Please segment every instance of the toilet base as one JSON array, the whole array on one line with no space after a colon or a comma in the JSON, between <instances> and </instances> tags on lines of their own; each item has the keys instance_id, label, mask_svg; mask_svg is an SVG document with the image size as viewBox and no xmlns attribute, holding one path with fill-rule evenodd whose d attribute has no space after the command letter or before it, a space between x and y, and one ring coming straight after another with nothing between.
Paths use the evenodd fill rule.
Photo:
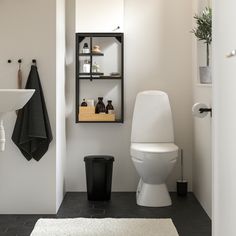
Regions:
<instances>
[{"instance_id":1,"label":"toilet base","mask_svg":"<svg viewBox=\"0 0 236 236\"><path fill-rule=\"evenodd\" d=\"M141 178L140 180L137 188L136 197L137 204L141 206L152 207L161 207L170 206L172 203L166 184L163 184L155 185L144 183Z\"/></svg>"}]
</instances>

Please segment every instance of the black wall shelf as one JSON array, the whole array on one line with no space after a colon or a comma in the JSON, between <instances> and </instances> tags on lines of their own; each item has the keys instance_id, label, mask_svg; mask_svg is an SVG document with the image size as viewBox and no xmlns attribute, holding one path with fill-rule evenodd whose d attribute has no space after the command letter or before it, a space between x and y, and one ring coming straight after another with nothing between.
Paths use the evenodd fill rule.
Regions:
<instances>
[{"instance_id":1,"label":"black wall shelf","mask_svg":"<svg viewBox=\"0 0 236 236\"><path fill-rule=\"evenodd\" d=\"M75 113L76 119L76 123L124 123L124 37L123 33L76 33L76 110L76 115ZM120 117L114 121L79 121L78 117L79 111L79 107L81 103L83 98L80 97L82 87L80 83L83 79L83 81L88 81L92 82L101 80L102 81L119 81L121 84L120 95L121 99L120 103L120 112L119 110ZM83 42L86 38L89 39L89 44L90 52L93 47L93 42L94 38L113 38L119 42L120 46L120 60L121 68L120 75L118 76L105 75L101 72L97 73L92 72L93 57L100 56L106 56L103 52L99 53L93 53L95 52L87 53L82 53L82 46ZM85 58L89 56L90 66L90 73L84 73L81 69L81 58Z\"/></svg>"},{"instance_id":2,"label":"black wall shelf","mask_svg":"<svg viewBox=\"0 0 236 236\"><path fill-rule=\"evenodd\" d=\"M101 76L105 74L103 73L81 73L83 72L79 73L79 75L85 75L92 76L96 76L94 75Z\"/></svg>"},{"instance_id":3,"label":"black wall shelf","mask_svg":"<svg viewBox=\"0 0 236 236\"><path fill-rule=\"evenodd\" d=\"M123 78L121 77L104 76L100 76L98 77L80 77L77 79L84 80L120 80Z\"/></svg>"},{"instance_id":4,"label":"black wall shelf","mask_svg":"<svg viewBox=\"0 0 236 236\"><path fill-rule=\"evenodd\" d=\"M79 56L104 56L104 54L102 53L79 53Z\"/></svg>"}]
</instances>

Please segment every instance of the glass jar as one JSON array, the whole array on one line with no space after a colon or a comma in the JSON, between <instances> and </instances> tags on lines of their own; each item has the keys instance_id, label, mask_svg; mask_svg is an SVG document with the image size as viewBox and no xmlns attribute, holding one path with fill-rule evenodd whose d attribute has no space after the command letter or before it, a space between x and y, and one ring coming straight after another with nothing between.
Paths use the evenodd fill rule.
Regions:
<instances>
[{"instance_id":1,"label":"glass jar","mask_svg":"<svg viewBox=\"0 0 236 236\"><path fill-rule=\"evenodd\" d=\"M112 104L112 100L108 100L108 103L106 107L106 113L109 114L114 114L114 108Z\"/></svg>"},{"instance_id":2,"label":"glass jar","mask_svg":"<svg viewBox=\"0 0 236 236\"><path fill-rule=\"evenodd\" d=\"M86 73L90 73L90 61L89 60L85 60L83 66L83 72Z\"/></svg>"},{"instance_id":3,"label":"glass jar","mask_svg":"<svg viewBox=\"0 0 236 236\"><path fill-rule=\"evenodd\" d=\"M95 73L99 73L100 71L100 67L95 61L92 67L92 72Z\"/></svg>"},{"instance_id":4,"label":"glass jar","mask_svg":"<svg viewBox=\"0 0 236 236\"><path fill-rule=\"evenodd\" d=\"M106 113L105 104L103 102L103 97L98 97L98 103L96 104L95 111L96 114L102 113Z\"/></svg>"}]
</instances>

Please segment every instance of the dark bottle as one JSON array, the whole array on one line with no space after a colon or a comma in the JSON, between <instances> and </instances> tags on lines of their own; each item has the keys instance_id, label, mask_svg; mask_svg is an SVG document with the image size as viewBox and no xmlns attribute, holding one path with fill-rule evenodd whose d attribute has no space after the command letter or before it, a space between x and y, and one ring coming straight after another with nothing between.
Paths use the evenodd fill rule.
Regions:
<instances>
[{"instance_id":1,"label":"dark bottle","mask_svg":"<svg viewBox=\"0 0 236 236\"><path fill-rule=\"evenodd\" d=\"M81 104L82 107L87 107L87 103L84 98L83 101Z\"/></svg>"},{"instance_id":2,"label":"dark bottle","mask_svg":"<svg viewBox=\"0 0 236 236\"><path fill-rule=\"evenodd\" d=\"M108 103L106 107L106 113L109 114L114 114L114 108L112 104L112 100L108 100Z\"/></svg>"},{"instance_id":3,"label":"dark bottle","mask_svg":"<svg viewBox=\"0 0 236 236\"><path fill-rule=\"evenodd\" d=\"M84 43L83 50L82 48L82 53L89 53L90 51L89 50L88 43Z\"/></svg>"},{"instance_id":4,"label":"dark bottle","mask_svg":"<svg viewBox=\"0 0 236 236\"><path fill-rule=\"evenodd\" d=\"M105 113L106 112L105 105L103 102L103 97L98 97L98 103L96 104L95 113L99 114L100 113Z\"/></svg>"}]
</instances>

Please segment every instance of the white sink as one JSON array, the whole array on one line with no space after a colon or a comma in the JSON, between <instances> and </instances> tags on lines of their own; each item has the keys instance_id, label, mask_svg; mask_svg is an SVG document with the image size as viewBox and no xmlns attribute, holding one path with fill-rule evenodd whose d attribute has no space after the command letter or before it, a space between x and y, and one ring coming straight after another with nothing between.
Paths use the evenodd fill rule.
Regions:
<instances>
[{"instance_id":1,"label":"white sink","mask_svg":"<svg viewBox=\"0 0 236 236\"><path fill-rule=\"evenodd\" d=\"M32 96L35 91L34 89L0 89L0 113L4 113L21 109L29 100Z\"/></svg>"},{"instance_id":2,"label":"white sink","mask_svg":"<svg viewBox=\"0 0 236 236\"><path fill-rule=\"evenodd\" d=\"M29 100L31 98L35 91L34 89L0 89L0 151L4 151L5 149L5 132L3 124L3 116L5 113L21 109Z\"/></svg>"}]
</instances>

